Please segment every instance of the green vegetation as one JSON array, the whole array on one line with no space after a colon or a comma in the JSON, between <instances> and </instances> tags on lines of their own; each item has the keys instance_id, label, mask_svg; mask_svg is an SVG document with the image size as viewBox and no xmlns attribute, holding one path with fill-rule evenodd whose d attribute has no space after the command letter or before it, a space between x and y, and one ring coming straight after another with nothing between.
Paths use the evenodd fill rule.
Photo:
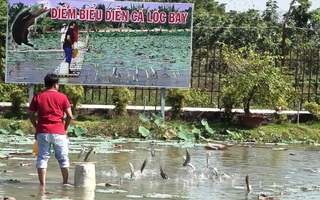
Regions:
<instances>
[{"instance_id":1,"label":"green vegetation","mask_svg":"<svg viewBox=\"0 0 320 200\"><path fill-rule=\"evenodd\" d=\"M245 47L235 50L233 46L223 47L223 59L227 65L226 69L227 73L223 74L222 79L222 90L221 94L223 103L226 109L226 113L229 114L234 105L241 104L246 115L250 115L250 108L253 102L259 107L280 108L278 107L286 108L288 107L288 103L292 96L298 96L293 92L294 90L290 82L294 77L283 75L281 72L281 67L274 66L274 61L276 58L268 53L260 54L255 53L253 47Z\"/></svg>"},{"instance_id":2,"label":"green vegetation","mask_svg":"<svg viewBox=\"0 0 320 200\"><path fill-rule=\"evenodd\" d=\"M199 142L204 143L216 140L242 142L281 143L294 143L299 142L309 144L320 143L320 135L319 133L320 123L313 121L309 121L305 123L296 124L287 122L279 124L271 123L262 125L256 128L248 129L237 123L208 122L206 119L191 122L179 120L164 121L159 113L150 113L152 114L131 112L125 115L110 115L111 110L103 114L90 115L84 114L80 114L73 120L71 125L68 130L69 137L95 137L99 136L116 139L119 138L137 138L146 139L169 140L179 140L189 142ZM0 134L11 134L15 135L34 134L34 129L28 119L19 120L0 118Z\"/></svg>"},{"instance_id":3,"label":"green vegetation","mask_svg":"<svg viewBox=\"0 0 320 200\"><path fill-rule=\"evenodd\" d=\"M113 96L112 94L113 103L115 106L115 108L116 114L121 115L127 114L125 113L127 112L126 108L128 104L132 99L132 95L128 88L120 87L115 87L113 90Z\"/></svg>"}]
</instances>

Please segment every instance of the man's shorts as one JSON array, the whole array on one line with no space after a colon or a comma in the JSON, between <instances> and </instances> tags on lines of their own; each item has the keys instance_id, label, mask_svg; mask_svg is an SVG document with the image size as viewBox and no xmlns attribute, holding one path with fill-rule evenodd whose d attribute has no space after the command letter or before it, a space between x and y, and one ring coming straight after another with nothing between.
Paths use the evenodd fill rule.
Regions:
<instances>
[{"instance_id":1,"label":"man's shorts","mask_svg":"<svg viewBox=\"0 0 320 200\"><path fill-rule=\"evenodd\" d=\"M37 163L36 167L39 168L47 168L49 157L50 159L51 153L51 145L53 146L55 157L59 163L61 169L62 168L66 168L70 166L68 155L68 152L69 140L65 134L58 134L44 133L40 133L37 135L38 147Z\"/></svg>"}]
</instances>

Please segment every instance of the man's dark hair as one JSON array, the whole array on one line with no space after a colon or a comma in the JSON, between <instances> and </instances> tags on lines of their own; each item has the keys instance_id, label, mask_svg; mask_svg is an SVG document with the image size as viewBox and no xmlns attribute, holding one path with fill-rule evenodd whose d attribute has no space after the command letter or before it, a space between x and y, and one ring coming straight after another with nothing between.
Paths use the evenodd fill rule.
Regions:
<instances>
[{"instance_id":1,"label":"man's dark hair","mask_svg":"<svg viewBox=\"0 0 320 200\"><path fill-rule=\"evenodd\" d=\"M53 85L59 82L59 76L55 74L47 74L44 79L45 86L46 88L50 88L54 86Z\"/></svg>"},{"instance_id":2,"label":"man's dark hair","mask_svg":"<svg viewBox=\"0 0 320 200\"><path fill-rule=\"evenodd\" d=\"M76 22L75 21L71 21L69 24L69 27L75 24L76 26Z\"/></svg>"}]
</instances>

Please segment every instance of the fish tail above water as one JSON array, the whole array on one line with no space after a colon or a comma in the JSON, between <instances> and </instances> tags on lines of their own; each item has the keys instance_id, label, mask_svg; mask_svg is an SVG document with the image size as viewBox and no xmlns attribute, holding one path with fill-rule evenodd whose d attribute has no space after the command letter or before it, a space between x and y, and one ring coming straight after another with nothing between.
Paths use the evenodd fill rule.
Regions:
<instances>
[{"instance_id":1,"label":"fish tail above water","mask_svg":"<svg viewBox=\"0 0 320 200\"><path fill-rule=\"evenodd\" d=\"M191 157L189 152L187 148L186 150L186 154L185 159L183 165L183 166L187 166L188 164L189 162L190 164Z\"/></svg>"}]
</instances>

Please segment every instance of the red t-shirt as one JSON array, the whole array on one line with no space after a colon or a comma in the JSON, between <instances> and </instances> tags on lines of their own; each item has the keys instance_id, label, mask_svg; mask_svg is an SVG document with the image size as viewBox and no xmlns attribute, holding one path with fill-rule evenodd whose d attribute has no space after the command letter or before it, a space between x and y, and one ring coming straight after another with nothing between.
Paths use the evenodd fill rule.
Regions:
<instances>
[{"instance_id":1,"label":"red t-shirt","mask_svg":"<svg viewBox=\"0 0 320 200\"><path fill-rule=\"evenodd\" d=\"M69 108L71 108L71 106L67 97L67 96L55 90L47 90L34 96L30 104L29 110L34 112L38 112L38 120L37 133L49 133L62 134L66 134L66 130L64 129L64 125L63 121L64 111Z\"/></svg>"}]
</instances>

